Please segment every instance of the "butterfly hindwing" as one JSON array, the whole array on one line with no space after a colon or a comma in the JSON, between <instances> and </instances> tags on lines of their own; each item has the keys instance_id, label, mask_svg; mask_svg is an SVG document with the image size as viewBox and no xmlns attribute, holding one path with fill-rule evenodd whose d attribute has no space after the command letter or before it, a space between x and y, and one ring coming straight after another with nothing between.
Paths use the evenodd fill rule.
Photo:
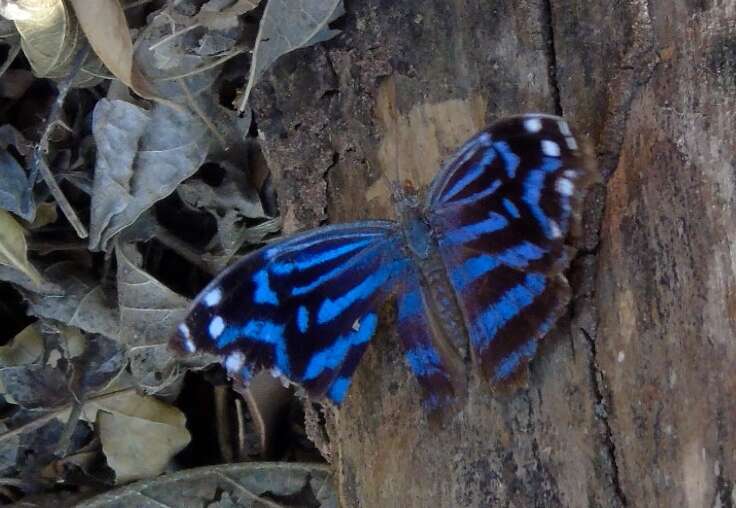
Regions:
<instances>
[{"instance_id":1,"label":"butterfly hindwing","mask_svg":"<svg viewBox=\"0 0 736 508\"><path fill-rule=\"evenodd\" d=\"M212 281L194 301L187 317L171 341L175 347L186 352L202 351L219 355L228 373L246 382L256 370L269 369L304 386L311 396L329 398L338 404L344 398L352 375L368 343L376 331L380 305L390 293L395 282L406 273L407 259L403 256L395 223L384 221L368 221L359 223L325 227L269 245L241 259Z\"/></svg>"},{"instance_id":2,"label":"butterfly hindwing","mask_svg":"<svg viewBox=\"0 0 736 508\"><path fill-rule=\"evenodd\" d=\"M570 261L565 239L578 217L582 187L592 178L592 172L566 122L561 118L544 115L526 115L502 120L472 138L442 170L430 189L427 206L429 220L438 238L439 249L465 319L471 345L486 377L496 385L515 377L536 352L537 341L549 331L569 300L569 286L561 273Z\"/></svg>"},{"instance_id":3,"label":"butterfly hindwing","mask_svg":"<svg viewBox=\"0 0 736 508\"><path fill-rule=\"evenodd\" d=\"M411 273L397 299L397 329L400 337L406 363L424 391L423 406L431 411L450 404L455 401L458 395L464 391L465 381L464 365L459 355L449 347L448 341L441 339L440 327L434 326L431 321L433 314L428 307L425 293L418 282L420 278L417 273Z\"/></svg>"}]
</instances>

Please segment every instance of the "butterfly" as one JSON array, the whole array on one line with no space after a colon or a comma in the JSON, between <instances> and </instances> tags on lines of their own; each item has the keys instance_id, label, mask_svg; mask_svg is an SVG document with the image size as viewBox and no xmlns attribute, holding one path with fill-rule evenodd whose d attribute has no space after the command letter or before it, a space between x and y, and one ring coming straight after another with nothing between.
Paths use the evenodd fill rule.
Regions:
<instances>
[{"instance_id":1,"label":"butterfly","mask_svg":"<svg viewBox=\"0 0 736 508\"><path fill-rule=\"evenodd\" d=\"M499 120L467 141L440 171L424 194L408 184L392 186L398 220L371 220L327 226L279 240L243 257L218 276L195 298L186 317L169 341L172 348L181 353L205 352L217 355L230 376L247 383L258 370L266 369L304 387L311 397L329 400L338 405L345 399L353 374L378 327L380 311L387 301L395 302L395 321L406 364L422 387L424 405L432 410L456 400L465 388L470 364L494 387L517 379L537 352L538 341L548 333L570 300L570 288L563 274L574 250L565 243L569 232L576 230L584 191L594 172L564 118L541 114L528 114Z\"/></svg>"}]
</instances>

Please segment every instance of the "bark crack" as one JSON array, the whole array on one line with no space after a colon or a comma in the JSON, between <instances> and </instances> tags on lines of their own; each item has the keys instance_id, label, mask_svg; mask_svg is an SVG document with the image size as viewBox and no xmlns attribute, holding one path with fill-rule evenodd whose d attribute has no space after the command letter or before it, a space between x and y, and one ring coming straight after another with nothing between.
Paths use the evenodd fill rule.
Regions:
<instances>
[{"instance_id":1,"label":"bark crack","mask_svg":"<svg viewBox=\"0 0 736 508\"><path fill-rule=\"evenodd\" d=\"M559 85L557 73L557 62L551 0L544 0L542 10L542 29L545 42L545 50L547 58L547 62L548 78L550 85L554 106L555 114L559 116L563 116Z\"/></svg>"},{"instance_id":2,"label":"bark crack","mask_svg":"<svg viewBox=\"0 0 736 508\"><path fill-rule=\"evenodd\" d=\"M616 446L612 428L609 421L608 398L606 394L605 381L605 377L598 364L597 359L597 349L595 341L585 329L581 328L582 333L585 337L590 349L591 356L589 366L592 384L596 401L594 409L594 414L603 426L603 439L606 449L607 456L611 465L611 479L617 499L622 506L628 506L628 502L621 485L619 470L616 457Z\"/></svg>"}]
</instances>

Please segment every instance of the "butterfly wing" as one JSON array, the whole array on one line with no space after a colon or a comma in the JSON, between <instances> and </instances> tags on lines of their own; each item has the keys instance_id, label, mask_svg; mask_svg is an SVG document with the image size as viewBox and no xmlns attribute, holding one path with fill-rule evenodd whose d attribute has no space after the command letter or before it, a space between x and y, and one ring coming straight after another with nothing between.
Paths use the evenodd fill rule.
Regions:
<instances>
[{"instance_id":1,"label":"butterfly wing","mask_svg":"<svg viewBox=\"0 0 736 508\"><path fill-rule=\"evenodd\" d=\"M427 213L432 229L437 233L440 252L464 316L472 348L484 374L494 385L511 380L535 354L538 340L548 332L564 309L570 298L569 286L562 273L569 263L570 249L564 244L568 233L576 224L584 188L592 178L594 171L581 152L567 124L562 118L545 115L525 115L501 120L471 139L443 169L433 183L428 195Z\"/></svg>"},{"instance_id":2,"label":"butterfly wing","mask_svg":"<svg viewBox=\"0 0 736 508\"><path fill-rule=\"evenodd\" d=\"M367 221L357 223L325 227L272 244L244 257L217 277L195 298L188 315L171 340L173 348L185 352L202 351L218 355L229 374L247 382L256 370L269 369L304 386L313 397L327 397L339 405L347 392L352 374L377 327L379 306L407 271L408 259L403 255L396 223L384 221Z\"/></svg>"}]
</instances>

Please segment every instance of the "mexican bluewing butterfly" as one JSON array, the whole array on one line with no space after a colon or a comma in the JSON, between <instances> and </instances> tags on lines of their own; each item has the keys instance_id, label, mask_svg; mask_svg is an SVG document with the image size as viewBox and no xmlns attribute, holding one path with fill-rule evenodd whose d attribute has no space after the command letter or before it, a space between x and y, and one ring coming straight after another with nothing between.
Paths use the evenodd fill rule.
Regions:
<instances>
[{"instance_id":1,"label":"mexican bluewing butterfly","mask_svg":"<svg viewBox=\"0 0 736 508\"><path fill-rule=\"evenodd\" d=\"M469 363L476 364L491 385L501 385L517 377L537 351L537 343L552 327L570 299L569 285L562 273L569 263L571 249L564 241L577 222L584 188L593 172L565 121L558 117L538 114L505 118L470 139L439 172L423 200L410 185L393 189L398 221L370 220L321 228L278 241L242 258L213 280L194 301L189 313L170 342L175 349L187 353L202 351L219 355L228 374L247 382L256 370L267 369L303 386L311 396L342 403L353 374L378 325L379 308L391 297L397 301L397 325L407 364L425 390L424 404L434 409L457 397L465 388Z\"/></svg>"}]
</instances>

